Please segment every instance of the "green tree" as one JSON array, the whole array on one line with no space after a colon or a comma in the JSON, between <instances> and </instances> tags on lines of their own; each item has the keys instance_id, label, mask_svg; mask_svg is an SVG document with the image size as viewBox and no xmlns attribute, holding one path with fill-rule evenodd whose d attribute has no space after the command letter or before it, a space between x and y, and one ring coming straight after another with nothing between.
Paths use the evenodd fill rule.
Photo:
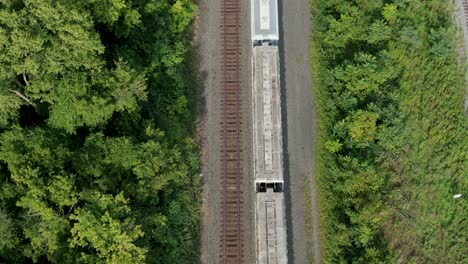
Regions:
<instances>
[{"instance_id":1,"label":"green tree","mask_svg":"<svg viewBox=\"0 0 468 264\"><path fill-rule=\"evenodd\" d=\"M192 99L193 83L189 69L190 27L195 8L191 0L146 0L142 1L118 0L86 0L82 1L60 0L0 0L0 80L4 84L0 90L0 217L6 223L0 231L0 259L13 263L46 262L59 263L193 263L198 259L199 189L199 162L196 144L193 139Z\"/></svg>"},{"instance_id":2,"label":"green tree","mask_svg":"<svg viewBox=\"0 0 468 264\"><path fill-rule=\"evenodd\" d=\"M19 242L17 231L15 225L13 221L6 211L1 208L0 209L0 239L1 237L0 244L0 254L2 254L3 255L6 250L10 250L16 246Z\"/></svg>"},{"instance_id":3,"label":"green tree","mask_svg":"<svg viewBox=\"0 0 468 264\"><path fill-rule=\"evenodd\" d=\"M2 121L12 116L11 112L18 110L19 105L10 99L12 90L22 100L23 104L43 106L41 114L49 114L49 124L55 127L66 129L70 134L76 128L84 125L93 126L104 123L115 111L135 111L137 101L146 99L146 85L143 75L130 68L120 59L109 70L103 58L104 47L101 43L99 36L93 29L93 22L87 12L68 6L56 1L44 1L32 0L24 3L24 7L19 10L13 7L0 9L0 24L2 28L0 32L0 62L3 66L0 77L4 85L1 94L7 108Z\"/></svg>"},{"instance_id":4,"label":"green tree","mask_svg":"<svg viewBox=\"0 0 468 264\"><path fill-rule=\"evenodd\" d=\"M91 248L97 251L97 255L82 252L80 260L84 263L145 263L145 257L146 249L137 246L133 243L145 234L141 230L141 226L135 224L135 219L131 217L130 208L128 204L129 200L124 197L123 193L120 193L115 196L92 192L85 194L86 206L75 209L75 213L70 216L71 219L76 221L71 230L73 237L70 242L71 247Z\"/></svg>"},{"instance_id":5,"label":"green tree","mask_svg":"<svg viewBox=\"0 0 468 264\"><path fill-rule=\"evenodd\" d=\"M461 199L454 199L453 194L462 192L468 185L466 174L467 163L466 154L467 144L466 115L463 111L465 92L464 65L459 64L456 35L453 23L453 3L449 1L368 1L321 0L313 2L314 34L313 57L317 82L314 87L318 104L321 123L318 143L319 163L318 169L321 200L328 202L322 208L326 259L333 263L409 263L466 262L466 228L461 219L466 219L466 203Z\"/></svg>"}]
</instances>

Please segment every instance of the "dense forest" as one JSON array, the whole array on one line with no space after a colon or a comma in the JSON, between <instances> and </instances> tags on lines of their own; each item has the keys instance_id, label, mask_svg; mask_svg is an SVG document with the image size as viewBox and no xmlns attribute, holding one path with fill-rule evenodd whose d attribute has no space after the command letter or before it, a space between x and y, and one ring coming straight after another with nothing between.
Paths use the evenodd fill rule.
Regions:
<instances>
[{"instance_id":1,"label":"dense forest","mask_svg":"<svg viewBox=\"0 0 468 264\"><path fill-rule=\"evenodd\" d=\"M194 263L198 257L199 201L198 152L193 136L193 95L195 88L191 74L191 25L196 6L189 0L0 0L0 141L0 263Z\"/></svg>"},{"instance_id":2,"label":"dense forest","mask_svg":"<svg viewBox=\"0 0 468 264\"><path fill-rule=\"evenodd\" d=\"M314 19L312 57L314 73L314 92L318 101L320 131L318 142L319 166L318 171L325 258L329 263L467 263L468 259L468 220L466 197L455 199L454 195L468 190L468 148L467 119L463 106L465 87L464 79L466 67L458 64L456 30L452 21L453 13L452 1L446 0L376 0L372 1L350 0L311 0Z\"/></svg>"}]
</instances>

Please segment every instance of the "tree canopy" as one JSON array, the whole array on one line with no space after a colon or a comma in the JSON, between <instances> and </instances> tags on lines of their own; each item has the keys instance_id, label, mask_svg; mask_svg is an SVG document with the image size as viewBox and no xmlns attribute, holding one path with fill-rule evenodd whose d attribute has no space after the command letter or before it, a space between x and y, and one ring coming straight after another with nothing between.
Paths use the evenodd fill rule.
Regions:
<instances>
[{"instance_id":1,"label":"tree canopy","mask_svg":"<svg viewBox=\"0 0 468 264\"><path fill-rule=\"evenodd\" d=\"M82 1L58 0L2 0L0 4L0 81L4 84L0 88L0 223L0 262L17 263L34 262L49 263L193 263L197 256L199 212L198 152L193 136L193 116L190 96L195 88L190 74L191 22L196 8L191 0L90 0Z\"/></svg>"}]
</instances>

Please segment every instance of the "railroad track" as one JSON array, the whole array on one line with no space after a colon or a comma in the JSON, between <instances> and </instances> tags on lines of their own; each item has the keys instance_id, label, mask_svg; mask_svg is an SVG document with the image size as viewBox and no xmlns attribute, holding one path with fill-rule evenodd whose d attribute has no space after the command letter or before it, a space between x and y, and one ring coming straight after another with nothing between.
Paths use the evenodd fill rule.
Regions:
<instances>
[{"instance_id":1,"label":"railroad track","mask_svg":"<svg viewBox=\"0 0 468 264\"><path fill-rule=\"evenodd\" d=\"M465 22L465 23L468 28L468 1L466 0L462 0L463 12L464 12Z\"/></svg>"},{"instance_id":2,"label":"railroad track","mask_svg":"<svg viewBox=\"0 0 468 264\"><path fill-rule=\"evenodd\" d=\"M242 154L241 128L242 120L240 66L240 19L241 5L240 0L221 0L221 59L221 87L222 91L221 106L221 135L221 193L222 201L221 207L222 213L220 247L220 263L227 264L234 264L243 263L243 230L242 221L243 215L242 211L243 203L242 189L243 173L241 152Z\"/></svg>"}]
</instances>

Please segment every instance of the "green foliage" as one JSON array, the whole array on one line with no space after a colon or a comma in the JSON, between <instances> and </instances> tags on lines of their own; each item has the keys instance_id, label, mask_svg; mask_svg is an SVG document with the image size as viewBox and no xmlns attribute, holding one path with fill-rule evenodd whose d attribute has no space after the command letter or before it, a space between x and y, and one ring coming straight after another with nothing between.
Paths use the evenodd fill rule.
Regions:
<instances>
[{"instance_id":1,"label":"green foliage","mask_svg":"<svg viewBox=\"0 0 468 264\"><path fill-rule=\"evenodd\" d=\"M75 220L76 222L71 230L72 238L69 245L73 248L78 247L89 247L93 248L98 252L98 256L91 254L82 253L80 262L87 263L144 263L146 250L135 245L135 240L144 235L139 225L135 225L135 218L129 218L130 212L129 201L120 193L115 196L98 193L87 193L85 199L87 203L86 207L78 208L70 217L71 220Z\"/></svg>"},{"instance_id":2,"label":"green foliage","mask_svg":"<svg viewBox=\"0 0 468 264\"><path fill-rule=\"evenodd\" d=\"M457 67L455 34L450 20L452 9L449 1L323 1L312 1L315 28L312 53L313 67L316 73L315 94L318 99L318 109L320 117L320 130L318 152L319 164L318 168L326 258L329 263L465 263L467 254L466 225L462 219L466 219L467 205L461 200L453 200L453 194L461 193L468 187L466 151L468 147L466 116L463 112L464 78Z\"/></svg>"},{"instance_id":3,"label":"green foliage","mask_svg":"<svg viewBox=\"0 0 468 264\"><path fill-rule=\"evenodd\" d=\"M378 118L378 114L372 112L359 110L351 116L347 122L349 125L349 132L351 139L357 142L374 142L376 135L377 129L376 122Z\"/></svg>"},{"instance_id":4,"label":"green foliage","mask_svg":"<svg viewBox=\"0 0 468 264\"><path fill-rule=\"evenodd\" d=\"M13 120L17 119L18 117L18 111L21 105L21 102L19 98L13 95L15 94L11 93L9 94L0 94L0 128L5 127Z\"/></svg>"},{"instance_id":5,"label":"green foliage","mask_svg":"<svg viewBox=\"0 0 468 264\"><path fill-rule=\"evenodd\" d=\"M134 111L138 100L144 100L146 96L146 88L144 76L136 70L129 68L119 57L115 66L108 68L102 54L105 48L99 40L99 36L93 29L93 21L86 11L74 8L70 8L58 2L46 1L27 1L24 8L18 11L14 9L1 9L0 14L0 24L4 30L0 31L2 42L0 56L0 63L4 66L0 72L0 79L7 84L3 89L18 90L24 94L33 102L37 104L44 104L48 107L44 112L49 113L49 122L51 126L66 129L70 134L78 127L85 125L94 126L105 123L115 111ZM18 109L13 107L10 111Z\"/></svg>"},{"instance_id":6,"label":"green foliage","mask_svg":"<svg viewBox=\"0 0 468 264\"><path fill-rule=\"evenodd\" d=\"M12 220L8 214L2 209L0 209L0 223L2 223L0 226L0 236L3 240L0 240L0 253L4 253L6 248L7 249L11 249L15 247L18 242L17 234L16 233L15 226Z\"/></svg>"},{"instance_id":7,"label":"green foliage","mask_svg":"<svg viewBox=\"0 0 468 264\"><path fill-rule=\"evenodd\" d=\"M188 65L190 47L190 27L195 8L191 0L149 0L141 1L119 0L88 0L84 1L56 0L0 1L0 79L4 85L0 89L0 225L0 259L12 263L194 263L198 258L199 198L200 194L198 150L193 138L193 118L191 96L194 89Z\"/></svg>"}]
</instances>

